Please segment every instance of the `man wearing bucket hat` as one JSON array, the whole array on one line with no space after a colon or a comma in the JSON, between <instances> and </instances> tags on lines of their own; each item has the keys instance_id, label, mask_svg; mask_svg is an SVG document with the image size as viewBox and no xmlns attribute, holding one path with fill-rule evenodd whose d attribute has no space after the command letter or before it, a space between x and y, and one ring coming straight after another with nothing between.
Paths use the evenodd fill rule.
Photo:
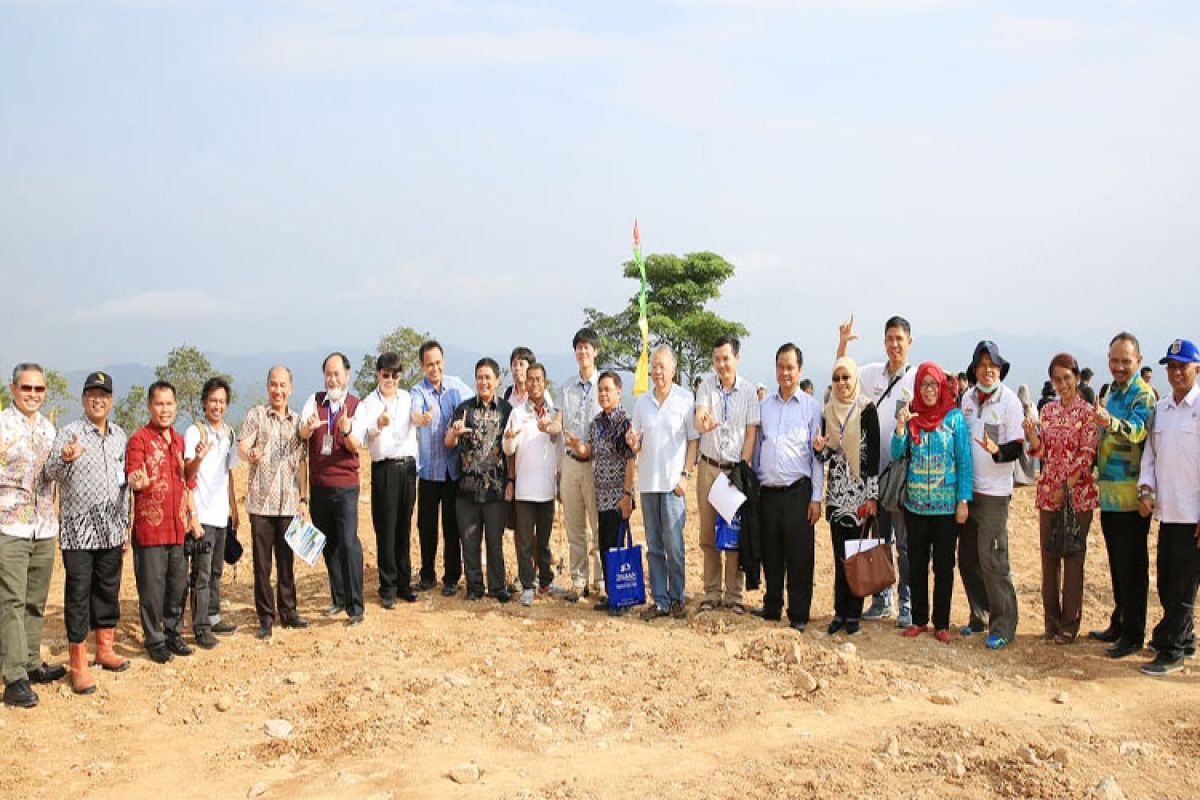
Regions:
<instances>
[{"instance_id":1,"label":"man wearing bucket hat","mask_svg":"<svg viewBox=\"0 0 1200 800\"><path fill-rule=\"evenodd\" d=\"M990 649L1001 649L1014 639L1017 625L1017 600L1009 568L1007 518L1013 487L1013 462L1021 456L1024 444L1022 403L1014 392L1002 383L1010 368L994 342L985 340L977 343L966 374L971 387L962 397L961 408L972 438L973 492L967 521L962 528L958 546L960 572L970 608L970 621L960 632L966 636L988 628L986 644Z\"/></svg>"},{"instance_id":2,"label":"man wearing bucket hat","mask_svg":"<svg viewBox=\"0 0 1200 800\"><path fill-rule=\"evenodd\" d=\"M1195 652L1194 607L1200 575L1200 388L1196 384L1200 369L1200 351L1190 340L1176 339L1159 363L1165 365L1171 392L1157 404L1148 443L1142 455L1138 488L1139 508L1143 516L1153 515L1159 522L1157 561L1158 591L1164 618L1153 628L1151 647L1157 651L1156 659L1140 668L1143 673L1153 676L1164 676L1181 670L1184 656Z\"/></svg>"},{"instance_id":3,"label":"man wearing bucket hat","mask_svg":"<svg viewBox=\"0 0 1200 800\"><path fill-rule=\"evenodd\" d=\"M108 418L112 408L113 386L110 374L95 371L86 377L82 392L83 419L73 421L58 431L46 465L46 474L60 484L60 545L65 572L64 589L64 619L69 646L71 687L76 694L94 693L97 683L88 668L87 639L89 631L95 630L96 664L107 671L123 671L130 663L114 653L115 628L120 618L119 596L124 552L128 547L129 506L124 468L127 434Z\"/></svg>"}]
</instances>

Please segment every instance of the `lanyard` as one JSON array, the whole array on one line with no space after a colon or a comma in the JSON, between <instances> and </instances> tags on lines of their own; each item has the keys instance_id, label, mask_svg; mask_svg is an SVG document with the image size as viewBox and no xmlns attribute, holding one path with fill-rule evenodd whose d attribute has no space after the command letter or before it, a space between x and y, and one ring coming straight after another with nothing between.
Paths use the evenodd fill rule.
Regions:
<instances>
[{"instance_id":1,"label":"lanyard","mask_svg":"<svg viewBox=\"0 0 1200 800\"><path fill-rule=\"evenodd\" d=\"M856 398L854 404L847 414L845 420L839 424L839 436L843 435L846 427L854 414L857 411L860 399Z\"/></svg>"},{"instance_id":2,"label":"lanyard","mask_svg":"<svg viewBox=\"0 0 1200 800\"><path fill-rule=\"evenodd\" d=\"M586 382L580 381L580 387L582 398L582 407L585 414L590 403L590 393L594 385L590 381Z\"/></svg>"},{"instance_id":3,"label":"lanyard","mask_svg":"<svg viewBox=\"0 0 1200 800\"><path fill-rule=\"evenodd\" d=\"M334 426L338 417L344 408L344 404L338 408L336 412L333 411L332 402L325 398L329 408L329 413L327 417L327 434L332 437L334 434Z\"/></svg>"},{"instance_id":4,"label":"lanyard","mask_svg":"<svg viewBox=\"0 0 1200 800\"><path fill-rule=\"evenodd\" d=\"M737 390L735 386L732 390L727 391L722 388L720 389L723 399L723 410L722 423L728 423L729 419L729 407L730 399Z\"/></svg>"}]
</instances>

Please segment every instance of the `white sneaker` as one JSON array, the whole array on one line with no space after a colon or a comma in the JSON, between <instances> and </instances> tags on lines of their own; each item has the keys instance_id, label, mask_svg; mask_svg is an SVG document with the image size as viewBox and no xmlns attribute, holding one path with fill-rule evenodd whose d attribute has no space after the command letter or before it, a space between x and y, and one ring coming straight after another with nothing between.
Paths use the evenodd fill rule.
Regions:
<instances>
[{"instance_id":1,"label":"white sneaker","mask_svg":"<svg viewBox=\"0 0 1200 800\"><path fill-rule=\"evenodd\" d=\"M520 599L520 604L527 607L533 605L534 595L535 593L533 589L524 589L521 594Z\"/></svg>"}]
</instances>

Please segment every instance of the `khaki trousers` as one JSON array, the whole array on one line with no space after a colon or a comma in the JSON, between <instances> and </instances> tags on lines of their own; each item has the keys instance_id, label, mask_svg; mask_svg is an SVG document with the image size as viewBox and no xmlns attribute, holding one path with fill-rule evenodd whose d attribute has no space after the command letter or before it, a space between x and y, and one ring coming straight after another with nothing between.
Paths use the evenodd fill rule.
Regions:
<instances>
[{"instance_id":1,"label":"khaki trousers","mask_svg":"<svg viewBox=\"0 0 1200 800\"><path fill-rule=\"evenodd\" d=\"M721 551L716 548L715 529L717 513L707 499L712 485L721 470L701 459L697 475L697 502L700 518L699 542L703 557L703 572L704 600L720 605L723 601L726 605L741 604L745 577L739 570L739 551ZM724 598L722 598L722 577L724 586Z\"/></svg>"},{"instance_id":2,"label":"khaki trousers","mask_svg":"<svg viewBox=\"0 0 1200 800\"><path fill-rule=\"evenodd\" d=\"M594 555L596 584L604 583L604 576L599 557L598 535L599 525L592 465L590 462L579 462L565 454L561 460L560 479L560 490L569 549L569 562L572 585L577 590L589 585L589 556Z\"/></svg>"}]
</instances>

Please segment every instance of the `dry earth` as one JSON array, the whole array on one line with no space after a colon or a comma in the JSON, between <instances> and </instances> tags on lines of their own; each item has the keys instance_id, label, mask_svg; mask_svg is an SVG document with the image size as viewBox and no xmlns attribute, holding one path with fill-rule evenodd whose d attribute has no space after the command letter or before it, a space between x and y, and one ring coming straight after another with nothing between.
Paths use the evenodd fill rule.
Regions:
<instances>
[{"instance_id":1,"label":"dry earth","mask_svg":"<svg viewBox=\"0 0 1200 800\"><path fill-rule=\"evenodd\" d=\"M374 601L373 538L365 489L359 520L368 563L366 624L355 629L318 616L328 597L324 568L297 567L302 611L315 622L307 631L278 630L270 644L255 641L250 565L226 576L227 617L243 627L216 649L158 667L142 655L131 564L126 565L118 649L134 661L127 672L98 674L101 689L90 697L73 696L65 684L42 688L39 708L0 711L0 798L180 798L548 798L1035 797L1192 798L1200 791L1200 675L1192 661L1183 675L1157 681L1138 674L1141 658L1112 663L1094 642L1062 647L1041 643L1039 572L1031 490L1020 490L1014 507L1011 552L1022 617L1017 642L994 654L976 637L943 646L928 638L901 640L892 622L865 624L864 636L827 638L832 568L827 526L820 524L813 626L805 634L724 611L647 624L633 616L615 619L558 600L538 601L532 609L430 595L387 612ZM1097 527L1088 557L1084 628L1102 626L1110 601L1106 558ZM52 662L65 661L61 567L52 588L43 651ZM693 592L700 585L693 496L689 498L688 581ZM267 720L286 720L291 735L272 739L264 730ZM953 619L965 623L965 599L958 588ZM566 553L559 528L555 530L555 553Z\"/></svg>"}]
</instances>

